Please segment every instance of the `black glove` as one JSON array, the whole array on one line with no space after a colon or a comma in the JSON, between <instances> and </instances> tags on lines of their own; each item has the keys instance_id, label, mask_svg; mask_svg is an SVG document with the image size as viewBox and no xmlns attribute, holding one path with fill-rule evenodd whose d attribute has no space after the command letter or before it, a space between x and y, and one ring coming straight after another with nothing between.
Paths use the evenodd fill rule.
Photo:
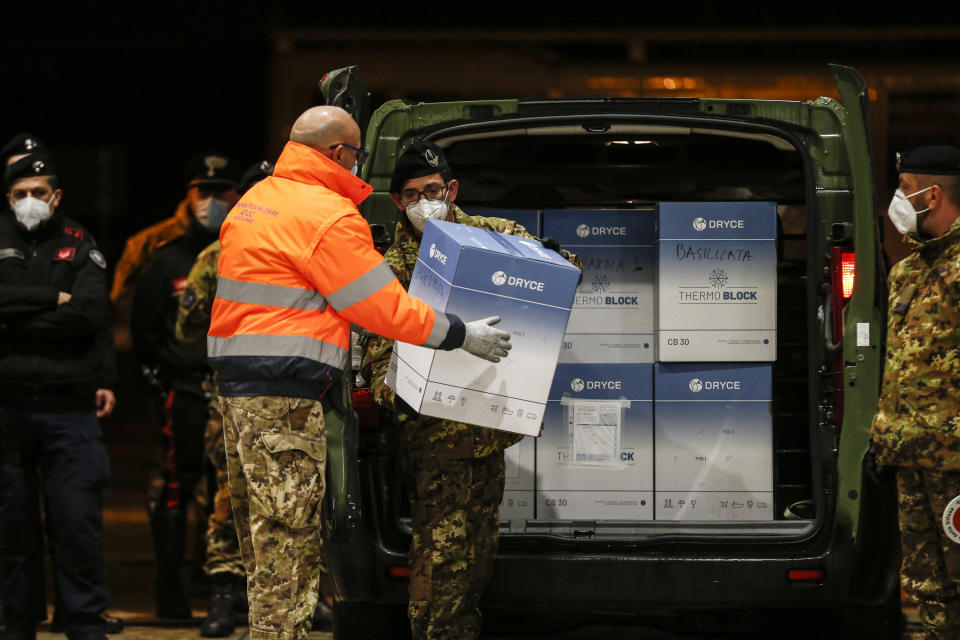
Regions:
<instances>
[{"instance_id":1,"label":"black glove","mask_svg":"<svg viewBox=\"0 0 960 640\"><path fill-rule=\"evenodd\" d=\"M557 240L551 237L543 237L541 240L541 244L546 248L559 253L561 249L561 247Z\"/></svg>"}]
</instances>

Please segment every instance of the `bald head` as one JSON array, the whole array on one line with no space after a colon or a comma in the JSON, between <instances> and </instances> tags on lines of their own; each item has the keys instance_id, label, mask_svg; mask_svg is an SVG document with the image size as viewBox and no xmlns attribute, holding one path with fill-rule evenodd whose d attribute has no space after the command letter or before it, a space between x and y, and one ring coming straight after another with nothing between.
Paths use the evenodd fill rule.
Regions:
<instances>
[{"instance_id":1,"label":"bald head","mask_svg":"<svg viewBox=\"0 0 960 640\"><path fill-rule=\"evenodd\" d=\"M290 133L290 140L306 145L327 155L331 152L329 146L344 143L356 146L360 145L360 129L349 113L340 107L332 106L317 106L309 109L300 115L295 122Z\"/></svg>"}]
</instances>

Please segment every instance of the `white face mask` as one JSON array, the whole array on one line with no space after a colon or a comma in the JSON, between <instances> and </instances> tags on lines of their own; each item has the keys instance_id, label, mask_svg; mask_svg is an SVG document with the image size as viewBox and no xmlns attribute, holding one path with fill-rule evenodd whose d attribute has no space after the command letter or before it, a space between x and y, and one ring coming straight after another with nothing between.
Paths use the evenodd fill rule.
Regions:
<instances>
[{"instance_id":1,"label":"white face mask","mask_svg":"<svg viewBox=\"0 0 960 640\"><path fill-rule=\"evenodd\" d=\"M917 221L918 215L929 211L929 207L921 211L916 211L909 199L931 189L931 186L908 195L904 195L901 189L897 189L888 208L888 217L900 233L905 234L915 234L918 232Z\"/></svg>"},{"instance_id":2,"label":"white face mask","mask_svg":"<svg viewBox=\"0 0 960 640\"><path fill-rule=\"evenodd\" d=\"M198 201L196 206L195 215L198 222L207 229L214 232L218 232L222 223L227 215L230 208L227 202L216 198L211 197L206 199Z\"/></svg>"},{"instance_id":3,"label":"white face mask","mask_svg":"<svg viewBox=\"0 0 960 640\"><path fill-rule=\"evenodd\" d=\"M414 203L406 206L406 214L412 225L418 232L422 234L428 219L442 220L446 219L448 211L448 206L445 200L431 200L423 198Z\"/></svg>"},{"instance_id":4,"label":"white face mask","mask_svg":"<svg viewBox=\"0 0 960 640\"><path fill-rule=\"evenodd\" d=\"M356 176L358 175L358 170L359 172L358 166L359 166L357 162L355 162L355 163L351 169L351 173Z\"/></svg>"},{"instance_id":5,"label":"white face mask","mask_svg":"<svg viewBox=\"0 0 960 640\"><path fill-rule=\"evenodd\" d=\"M18 223L28 231L33 231L44 221L52 216L53 208L51 204L56 194L53 194L48 202L31 196L27 196L13 203L13 210Z\"/></svg>"}]
</instances>

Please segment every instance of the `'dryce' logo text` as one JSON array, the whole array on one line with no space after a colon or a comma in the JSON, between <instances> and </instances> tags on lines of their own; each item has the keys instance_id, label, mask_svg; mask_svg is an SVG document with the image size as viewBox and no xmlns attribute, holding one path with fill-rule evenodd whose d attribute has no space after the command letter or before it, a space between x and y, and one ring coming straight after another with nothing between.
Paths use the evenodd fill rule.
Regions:
<instances>
[{"instance_id":1,"label":"'dryce' logo text","mask_svg":"<svg viewBox=\"0 0 960 640\"><path fill-rule=\"evenodd\" d=\"M544 283L542 282L521 278L516 276L508 275L503 271L497 271L492 274L491 279L494 285L499 286L505 285L533 290L542 292L544 289Z\"/></svg>"},{"instance_id":2,"label":"'dryce' logo text","mask_svg":"<svg viewBox=\"0 0 960 640\"><path fill-rule=\"evenodd\" d=\"M702 380L698 378L694 378L689 381L688 386L691 391L696 393L705 390L741 390L741 381L735 381Z\"/></svg>"},{"instance_id":3,"label":"'dryce' logo text","mask_svg":"<svg viewBox=\"0 0 960 640\"><path fill-rule=\"evenodd\" d=\"M701 232L707 229L744 229L744 221L740 219L732 220L706 220L702 217L697 217L692 222L692 226L696 231Z\"/></svg>"},{"instance_id":4,"label":"'dryce' logo text","mask_svg":"<svg viewBox=\"0 0 960 640\"><path fill-rule=\"evenodd\" d=\"M431 244L429 251L429 256L434 259L438 260L440 263L445 265L447 261L447 256L438 249L437 249L435 244Z\"/></svg>"},{"instance_id":5,"label":"'dryce' logo text","mask_svg":"<svg viewBox=\"0 0 960 640\"><path fill-rule=\"evenodd\" d=\"M581 224L576 228L577 235L583 239L591 235L600 236L626 236L628 231L627 226L590 226L585 224Z\"/></svg>"},{"instance_id":6,"label":"'dryce' logo text","mask_svg":"<svg viewBox=\"0 0 960 640\"><path fill-rule=\"evenodd\" d=\"M574 392L579 392L585 390L622 390L622 382L619 380L589 380L585 381L580 378L574 378L569 385Z\"/></svg>"}]
</instances>

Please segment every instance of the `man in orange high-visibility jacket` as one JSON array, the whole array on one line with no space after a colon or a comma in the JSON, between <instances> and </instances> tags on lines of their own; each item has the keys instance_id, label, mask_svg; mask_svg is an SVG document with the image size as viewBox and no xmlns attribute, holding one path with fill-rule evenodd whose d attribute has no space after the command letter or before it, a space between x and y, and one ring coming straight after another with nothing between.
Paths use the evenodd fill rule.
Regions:
<instances>
[{"instance_id":1,"label":"man in orange high-visibility jacket","mask_svg":"<svg viewBox=\"0 0 960 640\"><path fill-rule=\"evenodd\" d=\"M234 512L247 576L251 640L298 640L306 638L317 598L321 546L320 527L326 453L323 403L339 397L338 385L350 361L350 322L386 337L432 348L464 350L494 362L507 355L509 334L492 327L500 318L493 317L466 323L409 296L373 245L370 229L356 207L373 189L353 173L365 153L360 147L360 129L345 110L322 105L299 116L272 175L251 188L231 211L222 227L217 290L208 337L208 359L217 373Z\"/></svg>"}]
</instances>

